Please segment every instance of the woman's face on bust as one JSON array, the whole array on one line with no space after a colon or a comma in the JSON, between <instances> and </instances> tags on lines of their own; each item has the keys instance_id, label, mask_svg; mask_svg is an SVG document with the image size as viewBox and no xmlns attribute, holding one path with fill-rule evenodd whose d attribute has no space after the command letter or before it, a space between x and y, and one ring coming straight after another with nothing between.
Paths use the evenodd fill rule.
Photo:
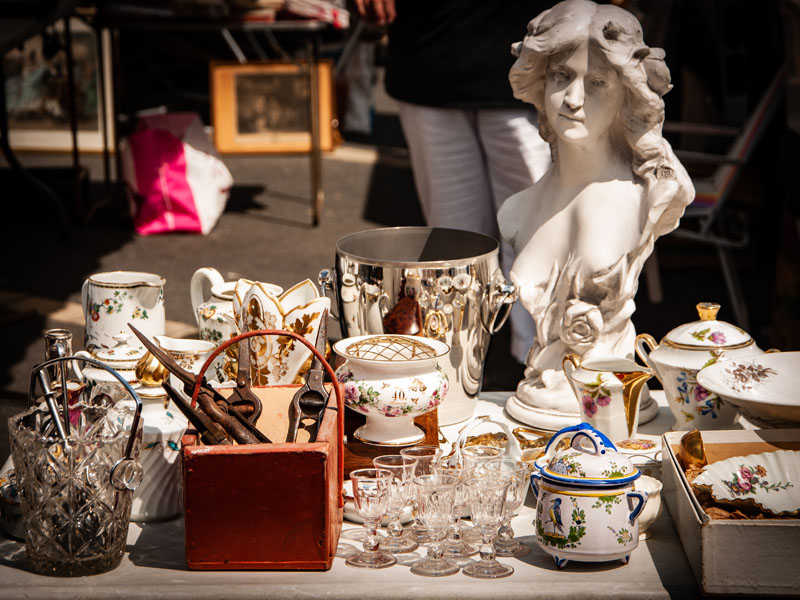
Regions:
<instances>
[{"instance_id":1,"label":"woman's face on bust","mask_svg":"<svg viewBox=\"0 0 800 600\"><path fill-rule=\"evenodd\" d=\"M573 51L563 51L552 56L549 61L546 74L545 101L546 115L557 136L564 141L582 143L603 139L617 118L622 105L624 90L617 73L585 42Z\"/></svg>"}]
</instances>

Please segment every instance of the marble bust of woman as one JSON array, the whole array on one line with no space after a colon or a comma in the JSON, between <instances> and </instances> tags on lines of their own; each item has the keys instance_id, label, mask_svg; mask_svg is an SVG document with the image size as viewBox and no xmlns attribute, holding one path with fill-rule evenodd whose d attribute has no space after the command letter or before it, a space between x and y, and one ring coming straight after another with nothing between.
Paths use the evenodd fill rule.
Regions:
<instances>
[{"instance_id":1,"label":"marble bust of woman","mask_svg":"<svg viewBox=\"0 0 800 600\"><path fill-rule=\"evenodd\" d=\"M517 57L509 76L515 96L536 106L539 116L541 136L550 144L554 162L538 183L506 200L498 214L501 235L512 244L517 255L509 277L520 289L520 300L536 321L537 333L526 360L525 377L506 407L514 417L550 430L579 421L578 403L567 385L561 366L564 355L633 357L635 332L631 319L639 275L656 239L674 229L695 193L691 181L661 133L664 116L663 96L672 86L662 50L645 46L639 22L628 12L612 5L599 5L586 0L567 0L544 12L529 23L526 38L512 49Z\"/></svg>"}]
</instances>

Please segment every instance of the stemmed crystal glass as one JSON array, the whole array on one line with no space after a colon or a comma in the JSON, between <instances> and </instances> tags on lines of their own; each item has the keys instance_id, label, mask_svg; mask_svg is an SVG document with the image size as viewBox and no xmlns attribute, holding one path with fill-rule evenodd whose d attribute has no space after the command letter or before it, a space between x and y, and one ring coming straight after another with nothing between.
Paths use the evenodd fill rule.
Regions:
<instances>
[{"instance_id":1,"label":"stemmed crystal glass","mask_svg":"<svg viewBox=\"0 0 800 600\"><path fill-rule=\"evenodd\" d=\"M459 479L451 475L432 474L415 477L413 481L419 516L431 540L428 549L427 558L414 564L410 571L415 574L434 577L456 574L460 570L457 564L443 557L443 541L452 518L457 486Z\"/></svg>"},{"instance_id":2,"label":"stemmed crystal glass","mask_svg":"<svg viewBox=\"0 0 800 600\"><path fill-rule=\"evenodd\" d=\"M436 446L429 446L419 445L400 450L401 455L413 458L417 460L417 464L415 470L415 476L420 476L433 474L433 464L441 458L442 452L440 448ZM409 529L410 533L417 542L422 544L430 541L427 531L420 521L415 498L411 498L414 505L414 522Z\"/></svg>"},{"instance_id":3,"label":"stemmed crystal glass","mask_svg":"<svg viewBox=\"0 0 800 600\"><path fill-rule=\"evenodd\" d=\"M350 475L357 512L364 522L364 527L367 534L363 545L364 551L347 559L346 564L350 566L364 568L383 568L391 566L397 562L395 557L380 550L380 538L377 534L377 530L387 509L393 475L391 471L381 469L369 468L352 471Z\"/></svg>"},{"instance_id":4,"label":"stemmed crystal glass","mask_svg":"<svg viewBox=\"0 0 800 600\"><path fill-rule=\"evenodd\" d=\"M511 526L511 521L524 502L529 487L530 467L528 463L510 458L500 458L489 461L483 465L482 470L487 473L495 473L509 478L509 483L505 505L503 522L499 529L498 537L494 544L497 556L505 557L519 557L527 555L530 551L530 547L514 539L514 532Z\"/></svg>"},{"instance_id":5,"label":"stemmed crystal glass","mask_svg":"<svg viewBox=\"0 0 800 600\"><path fill-rule=\"evenodd\" d=\"M492 446L483 445L463 446L460 452L461 464L464 471L464 479L466 480L475 477L477 472L486 462L502 457L504 449ZM480 532L474 527L462 529L462 536L465 541L469 543L480 543L482 538Z\"/></svg>"},{"instance_id":6,"label":"stemmed crystal glass","mask_svg":"<svg viewBox=\"0 0 800 600\"><path fill-rule=\"evenodd\" d=\"M482 534L482 544L480 548L480 560L472 563L463 569L464 574L472 577L489 579L510 576L514 571L513 567L497 562L493 543L504 517L505 504L508 488L510 482L508 477L491 473L468 480L465 485L468 491L472 521Z\"/></svg>"},{"instance_id":7,"label":"stemmed crystal glass","mask_svg":"<svg viewBox=\"0 0 800 600\"><path fill-rule=\"evenodd\" d=\"M390 488L387 511L387 515L390 521L387 527L388 537L381 540L381 549L394 554L412 552L418 548L418 543L407 537L403 537L403 526L400 521L400 514L405 507L411 501L413 494L412 482L417 462L415 458L399 455L383 455L373 459L373 464L376 468L383 469L391 472L393 477Z\"/></svg>"},{"instance_id":8,"label":"stemmed crystal glass","mask_svg":"<svg viewBox=\"0 0 800 600\"><path fill-rule=\"evenodd\" d=\"M464 469L457 466L450 466L448 458L443 458L434 465L436 473L444 475L452 475L458 479L454 503L453 518L447 532L447 538L444 544L444 556L451 558L464 558L478 554L478 548L462 539L462 533L461 518L468 506L468 494L464 482Z\"/></svg>"}]
</instances>

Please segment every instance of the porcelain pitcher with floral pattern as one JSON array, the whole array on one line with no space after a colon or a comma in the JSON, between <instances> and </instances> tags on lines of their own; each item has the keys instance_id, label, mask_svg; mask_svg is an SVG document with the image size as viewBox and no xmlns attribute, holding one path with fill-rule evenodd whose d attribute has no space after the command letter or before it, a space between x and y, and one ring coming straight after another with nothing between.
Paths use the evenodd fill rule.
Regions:
<instances>
[{"instance_id":1,"label":"porcelain pitcher with floral pattern","mask_svg":"<svg viewBox=\"0 0 800 600\"><path fill-rule=\"evenodd\" d=\"M582 363L576 354L568 354L563 360L563 369L569 383L579 403L582 421L591 425L615 442L635 438L638 425L640 393L645 382L653 376L653 370L641 366L629 359L614 357L598 357L585 359Z\"/></svg>"},{"instance_id":2,"label":"porcelain pitcher with floral pattern","mask_svg":"<svg viewBox=\"0 0 800 600\"><path fill-rule=\"evenodd\" d=\"M132 323L143 333L149 337L165 334L164 278L157 274L142 272L116 271L94 274L84 281L81 292L81 298L85 321L85 336L84 345L87 350L94 353L101 349L108 349L117 346L116 336L120 334L131 335L127 324ZM144 354L146 349L135 339L130 345L138 350L140 356Z\"/></svg>"}]
</instances>

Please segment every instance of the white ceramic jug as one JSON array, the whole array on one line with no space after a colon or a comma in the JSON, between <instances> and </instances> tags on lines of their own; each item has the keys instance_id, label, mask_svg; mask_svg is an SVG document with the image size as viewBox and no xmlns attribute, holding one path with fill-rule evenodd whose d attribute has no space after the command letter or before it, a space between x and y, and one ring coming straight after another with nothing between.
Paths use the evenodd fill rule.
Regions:
<instances>
[{"instance_id":1,"label":"white ceramic jug","mask_svg":"<svg viewBox=\"0 0 800 600\"><path fill-rule=\"evenodd\" d=\"M234 292L237 282L233 281L226 282L216 269L209 267L204 267L196 270L190 281L190 293L191 303L199 329L201 340L211 341L218 345L227 340L238 333L234 316L233 302ZM274 296L279 296L283 291L281 287L273 284L263 284ZM210 295L206 300L204 288L206 282L210 287Z\"/></svg>"},{"instance_id":2,"label":"white ceramic jug","mask_svg":"<svg viewBox=\"0 0 800 600\"><path fill-rule=\"evenodd\" d=\"M112 348L117 345L114 337L120 334L130 335L128 323L132 323L148 337L165 334L164 278L156 274L141 272L117 271L94 274L84 281L81 292L81 299L86 324L84 345L86 349L93 353L102 348ZM130 343L143 354L145 350L137 340Z\"/></svg>"},{"instance_id":3,"label":"white ceramic jug","mask_svg":"<svg viewBox=\"0 0 800 600\"><path fill-rule=\"evenodd\" d=\"M638 424L640 394L645 382L653 376L653 371L628 359L615 357L603 357L589 358L582 362L576 354L569 354L563 358L563 369L569 383L580 405L582 422L589 424L615 442L631 439L636 436Z\"/></svg>"}]
</instances>

